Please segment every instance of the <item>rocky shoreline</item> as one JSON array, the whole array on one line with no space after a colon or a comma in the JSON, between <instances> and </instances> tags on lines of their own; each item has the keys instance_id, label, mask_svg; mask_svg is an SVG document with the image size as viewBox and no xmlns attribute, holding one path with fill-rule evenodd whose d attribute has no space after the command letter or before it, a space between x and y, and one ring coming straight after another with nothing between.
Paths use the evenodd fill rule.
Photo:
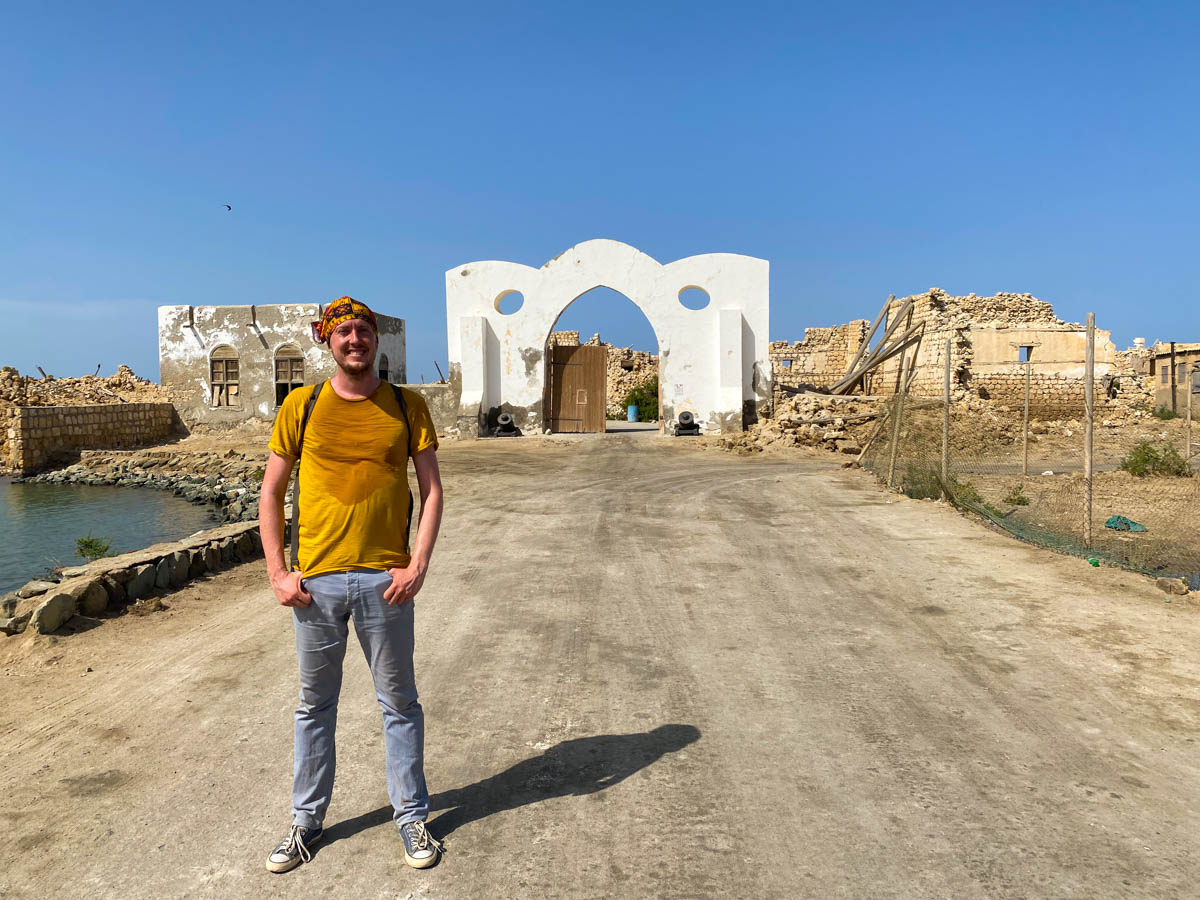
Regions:
<instances>
[{"instance_id":1,"label":"rocky shoreline","mask_svg":"<svg viewBox=\"0 0 1200 900\"><path fill-rule=\"evenodd\" d=\"M127 451L84 451L74 465L32 476L12 478L13 482L144 487L170 491L191 503L212 505L224 523L186 538L58 570L0 598L0 634L17 635L29 628L43 634L58 630L75 615L91 617L128 611L142 614L164 608L159 598L204 574L260 557L263 551L256 524L264 462L262 453L199 451L159 447Z\"/></svg>"},{"instance_id":2,"label":"rocky shoreline","mask_svg":"<svg viewBox=\"0 0 1200 900\"><path fill-rule=\"evenodd\" d=\"M163 543L117 556L98 559L81 566L63 568L52 579L37 579L0 598L0 634L18 635L30 628L43 635L56 631L77 615L92 618L107 614L116 615L126 611L143 614L166 608L160 598L204 574L216 572L233 564L250 561L263 555L257 524L244 522L225 525L203 531L180 541Z\"/></svg>"},{"instance_id":3,"label":"rocky shoreline","mask_svg":"<svg viewBox=\"0 0 1200 900\"><path fill-rule=\"evenodd\" d=\"M144 449L132 451L84 451L78 463L65 468L25 477L13 477L13 483L73 484L146 487L170 491L184 499L197 504L212 504L223 522L257 521L259 492L263 470L261 458L232 451L224 453L177 453L162 449Z\"/></svg>"}]
</instances>

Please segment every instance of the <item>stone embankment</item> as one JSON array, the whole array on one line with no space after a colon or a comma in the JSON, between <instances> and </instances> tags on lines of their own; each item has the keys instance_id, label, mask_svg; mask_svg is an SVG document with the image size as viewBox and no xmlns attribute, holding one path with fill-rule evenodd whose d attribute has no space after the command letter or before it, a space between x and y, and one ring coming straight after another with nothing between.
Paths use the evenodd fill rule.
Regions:
<instances>
[{"instance_id":1,"label":"stone embankment","mask_svg":"<svg viewBox=\"0 0 1200 900\"><path fill-rule=\"evenodd\" d=\"M162 607L159 597L206 573L261 556L261 543L256 524L264 458L261 452L183 450L163 447L130 451L83 451L79 464L19 480L28 482L147 487L170 491L196 504L212 504L226 523L178 542L159 544L145 549L60 570L49 578L33 581L0 599L0 633L15 635L31 628L43 634L58 630L74 615L93 616L129 611L142 614Z\"/></svg>"},{"instance_id":2,"label":"stone embankment","mask_svg":"<svg viewBox=\"0 0 1200 900\"><path fill-rule=\"evenodd\" d=\"M67 468L16 480L34 483L63 483L147 487L170 491L196 504L213 504L224 522L256 521L258 510L258 499L264 463L262 454L245 454L232 449L225 452L176 452L167 447L129 451L83 451L80 462Z\"/></svg>"},{"instance_id":3,"label":"stone embankment","mask_svg":"<svg viewBox=\"0 0 1200 900\"><path fill-rule=\"evenodd\" d=\"M142 550L94 561L85 565L63 569L55 577L59 580L36 580L0 598L0 633L14 636L31 628L43 635L56 631L76 615L94 617L126 611L143 614L165 608L160 597L207 573L214 573L233 564L250 561L262 556L262 545L255 523L233 523L199 533L182 541L157 544Z\"/></svg>"}]
</instances>

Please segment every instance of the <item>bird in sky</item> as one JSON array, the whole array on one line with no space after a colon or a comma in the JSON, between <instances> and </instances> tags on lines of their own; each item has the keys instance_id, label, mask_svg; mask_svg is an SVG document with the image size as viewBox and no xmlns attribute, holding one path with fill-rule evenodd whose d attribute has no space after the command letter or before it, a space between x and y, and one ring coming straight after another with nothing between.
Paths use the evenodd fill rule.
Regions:
<instances>
[{"instance_id":1,"label":"bird in sky","mask_svg":"<svg viewBox=\"0 0 1200 900\"><path fill-rule=\"evenodd\" d=\"M227 211L231 211L232 209L231 205L226 204L225 207Z\"/></svg>"}]
</instances>

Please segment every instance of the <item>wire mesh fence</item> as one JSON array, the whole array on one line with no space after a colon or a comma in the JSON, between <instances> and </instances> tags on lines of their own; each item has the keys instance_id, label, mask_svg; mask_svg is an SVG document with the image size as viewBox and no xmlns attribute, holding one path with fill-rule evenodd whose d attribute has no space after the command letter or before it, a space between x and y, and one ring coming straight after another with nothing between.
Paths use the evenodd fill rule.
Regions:
<instances>
[{"instance_id":1,"label":"wire mesh fence","mask_svg":"<svg viewBox=\"0 0 1200 900\"><path fill-rule=\"evenodd\" d=\"M1200 589L1200 475L1200 451L1186 416L1163 421L1148 411L1135 413L1104 398L1094 400L1090 418L1086 399L1060 404L1053 419L1027 415L1023 408L1002 407L977 400L918 398L899 394L890 400L887 415L861 457L862 465L891 486L914 498L947 498L957 506L974 511L1021 538L1058 550L1153 575L1186 578L1193 589Z\"/></svg>"}]
</instances>

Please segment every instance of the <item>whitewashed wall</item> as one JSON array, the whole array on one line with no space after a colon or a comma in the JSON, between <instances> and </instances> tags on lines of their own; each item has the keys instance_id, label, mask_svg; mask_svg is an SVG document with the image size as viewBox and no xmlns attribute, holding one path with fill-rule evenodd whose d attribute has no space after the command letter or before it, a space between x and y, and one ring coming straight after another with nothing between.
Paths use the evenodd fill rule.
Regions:
<instances>
[{"instance_id":1,"label":"whitewashed wall","mask_svg":"<svg viewBox=\"0 0 1200 900\"><path fill-rule=\"evenodd\" d=\"M461 381L460 429L482 428L497 411L511 411L521 429L539 429L545 424L544 395L547 339L560 314L580 295L600 285L622 293L642 310L658 337L664 424L671 428L680 411L691 411L705 430L737 431L771 401L768 347L769 303L769 263L765 260L734 254L705 254L662 264L633 247L618 241L599 239L578 244L538 268L502 261L481 261L458 266L446 272L448 347L453 381ZM711 298L704 310L687 309L678 297L687 288L702 288ZM513 314L500 313L500 301L515 290L523 295L523 306Z\"/></svg>"},{"instance_id":2,"label":"whitewashed wall","mask_svg":"<svg viewBox=\"0 0 1200 900\"><path fill-rule=\"evenodd\" d=\"M276 351L287 343L297 348L305 358L305 383L310 384L332 376L337 369L326 345L312 342L310 323L320 318L322 307L317 303L249 306L162 306L158 308L158 327L160 379L186 424L232 424L252 418L271 421L275 414L274 360ZM238 353L241 407L212 407L209 362L212 353L218 346L230 346ZM404 320L376 312L379 326L379 351L389 359L389 381L403 383L406 373Z\"/></svg>"}]
</instances>

